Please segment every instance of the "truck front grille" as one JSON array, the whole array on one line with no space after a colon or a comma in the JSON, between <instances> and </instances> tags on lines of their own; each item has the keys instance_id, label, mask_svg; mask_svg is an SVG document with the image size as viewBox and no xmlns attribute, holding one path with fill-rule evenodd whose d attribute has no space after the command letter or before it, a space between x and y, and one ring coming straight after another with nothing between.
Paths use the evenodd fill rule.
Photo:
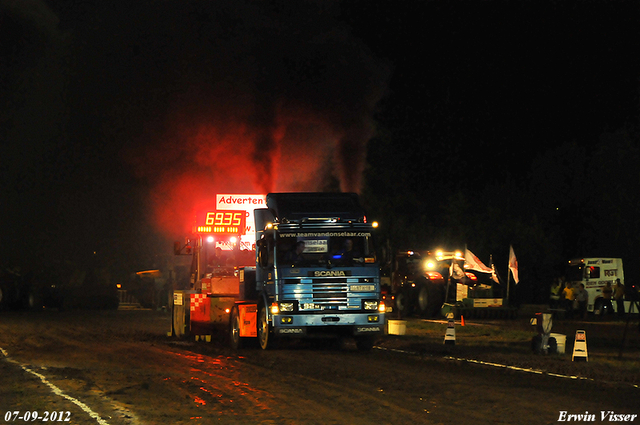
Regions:
<instances>
[{"instance_id":1,"label":"truck front grille","mask_svg":"<svg viewBox=\"0 0 640 425\"><path fill-rule=\"evenodd\" d=\"M312 289L314 302L325 304L345 304L347 301L347 292L348 288L346 284L336 284L328 283L326 284L313 284Z\"/></svg>"},{"instance_id":2,"label":"truck front grille","mask_svg":"<svg viewBox=\"0 0 640 425\"><path fill-rule=\"evenodd\" d=\"M323 310L360 308L359 298L351 300L349 294L349 286L355 284L376 284L375 277L326 277L322 278L310 277L288 277L282 280L282 299L297 299L301 307L307 310Z\"/></svg>"}]
</instances>

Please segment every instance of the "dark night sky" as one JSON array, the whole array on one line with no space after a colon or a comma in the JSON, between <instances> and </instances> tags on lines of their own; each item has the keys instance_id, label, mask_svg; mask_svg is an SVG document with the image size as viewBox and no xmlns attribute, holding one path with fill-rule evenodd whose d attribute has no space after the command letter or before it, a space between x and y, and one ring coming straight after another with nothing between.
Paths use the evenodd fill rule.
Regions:
<instances>
[{"instance_id":1,"label":"dark night sky","mask_svg":"<svg viewBox=\"0 0 640 425\"><path fill-rule=\"evenodd\" d=\"M396 117L392 123L410 126L423 140L438 139L447 146L440 147L437 142L428 146L458 151L466 162L479 158L492 167L518 173L526 171L531 158L547 147L570 141L588 145L597 143L603 131L613 131L629 123L637 124L639 64L634 55L640 46L638 29L639 5L633 2L413 2L397 15L392 12L397 3L388 2L379 7L366 31L375 53L382 57L388 57L396 67L391 83L392 94L389 101Z\"/></svg>"},{"instance_id":2,"label":"dark night sky","mask_svg":"<svg viewBox=\"0 0 640 425\"><path fill-rule=\"evenodd\" d=\"M80 253L100 252L128 267L140 267L134 256L164 250L165 239L154 236L160 228L172 239L181 216L217 192L259 192L267 190L321 190L337 179L343 190L359 190L367 140L374 134L375 121L403 136L423 163L440 172L453 164L474 176L466 182L471 186L508 176L526 180L532 159L552 147L569 141L593 147L603 134L638 122L638 101L640 4L634 1L608 2L582 1L345 1L339 2L233 1L99 2L90 1L0 0L0 101L2 257L9 263L51 256L85 258Z\"/></svg>"}]
</instances>

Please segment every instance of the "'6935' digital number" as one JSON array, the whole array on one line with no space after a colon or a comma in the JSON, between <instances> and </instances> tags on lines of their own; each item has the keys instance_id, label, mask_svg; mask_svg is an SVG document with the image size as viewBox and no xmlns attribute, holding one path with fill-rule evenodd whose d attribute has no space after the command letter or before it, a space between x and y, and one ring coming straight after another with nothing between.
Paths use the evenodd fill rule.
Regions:
<instances>
[{"instance_id":1,"label":"'6935' digital number","mask_svg":"<svg viewBox=\"0 0 640 425\"><path fill-rule=\"evenodd\" d=\"M19 411L7 411L4 416L4 422L13 422L17 421L32 422L38 421L45 422L70 422L71 412L67 411L45 411L41 413L37 411L27 411L23 412Z\"/></svg>"},{"instance_id":2,"label":"'6935' digital number","mask_svg":"<svg viewBox=\"0 0 640 425\"><path fill-rule=\"evenodd\" d=\"M242 220L245 216L246 213L243 211L214 211L206 213L206 217L205 224L211 226L241 226Z\"/></svg>"}]
</instances>

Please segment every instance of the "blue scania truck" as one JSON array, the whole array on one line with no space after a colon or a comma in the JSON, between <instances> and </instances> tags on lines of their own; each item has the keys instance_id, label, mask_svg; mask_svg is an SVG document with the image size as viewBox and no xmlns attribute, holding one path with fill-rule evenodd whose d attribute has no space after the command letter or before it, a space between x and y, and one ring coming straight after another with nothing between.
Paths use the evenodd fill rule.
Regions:
<instances>
[{"instance_id":1,"label":"blue scania truck","mask_svg":"<svg viewBox=\"0 0 640 425\"><path fill-rule=\"evenodd\" d=\"M256 266L240 269L240 295L231 312L230 327L232 346L239 347L251 337L256 337L262 349L268 349L281 338L305 338L335 336L354 337L359 350L371 350L377 336L384 334L385 325L384 304L381 297L380 270L374 244L374 233L377 223L369 223L355 193L272 193L267 195L266 208L254 210L256 234Z\"/></svg>"}]
</instances>

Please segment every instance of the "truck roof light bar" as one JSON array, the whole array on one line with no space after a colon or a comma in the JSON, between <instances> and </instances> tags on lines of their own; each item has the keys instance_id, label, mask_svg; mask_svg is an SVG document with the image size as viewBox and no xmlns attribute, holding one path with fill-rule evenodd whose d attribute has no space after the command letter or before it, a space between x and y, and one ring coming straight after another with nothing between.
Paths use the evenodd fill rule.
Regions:
<instances>
[{"instance_id":1,"label":"truck roof light bar","mask_svg":"<svg viewBox=\"0 0 640 425\"><path fill-rule=\"evenodd\" d=\"M340 221L340 218L332 217L306 217L302 219L301 218L301 222L313 221L320 222L327 222L334 223Z\"/></svg>"}]
</instances>

